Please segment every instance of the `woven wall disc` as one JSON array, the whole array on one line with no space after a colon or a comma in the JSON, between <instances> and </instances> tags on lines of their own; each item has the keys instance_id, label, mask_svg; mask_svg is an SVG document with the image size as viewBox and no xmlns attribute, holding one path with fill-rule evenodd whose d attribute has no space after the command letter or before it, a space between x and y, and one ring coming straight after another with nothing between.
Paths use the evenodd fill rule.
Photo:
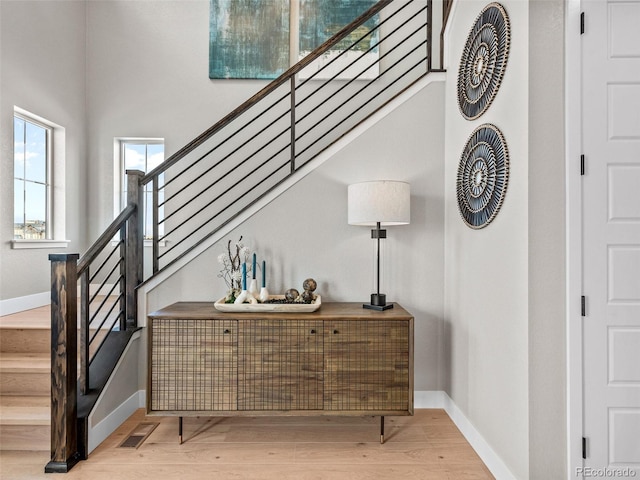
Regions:
<instances>
[{"instance_id":1,"label":"woven wall disc","mask_svg":"<svg viewBox=\"0 0 640 480\"><path fill-rule=\"evenodd\" d=\"M477 128L470 136L462 153L458 169L457 180L457 196L459 211L465 223L471 228L478 229L487 226L496 216L503 202L507 189L509 170L508 150L504 137L498 128L490 124L484 124Z\"/></svg>"},{"instance_id":2,"label":"woven wall disc","mask_svg":"<svg viewBox=\"0 0 640 480\"><path fill-rule=\"evenodd\" d=\"M462 55L459 69L457 87L459 108L465 118L471 120L478 118L487 110L496 95L504 74L508 59L510 40L510 28L508 16L503 6L497 3L491 3L485 7L476 20L468 36Z\"/></svg>"}]
</instances>

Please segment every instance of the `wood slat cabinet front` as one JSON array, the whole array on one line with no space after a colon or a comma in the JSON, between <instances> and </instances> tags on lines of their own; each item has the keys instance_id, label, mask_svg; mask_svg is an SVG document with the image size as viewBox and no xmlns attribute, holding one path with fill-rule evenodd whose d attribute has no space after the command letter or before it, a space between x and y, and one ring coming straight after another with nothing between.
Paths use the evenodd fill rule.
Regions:
<instances>
[{"instance_id":1,"label":"wood slat cabinet front","mask_svg":"<svg viewBox=\"0 0 640 480\"><path fill-rule=\"evenodd\" d=\"M300 314L284 313L222 313L215 310L212 303L196 302L179 302L149 315L148 329L149 347L149 363L147 412L151 414L188 416L193 415L321 415L413 415L413 317L400 306L384 312L369 311L354 303L326 303L317 312Z\"/></svg>"}]
</instances>

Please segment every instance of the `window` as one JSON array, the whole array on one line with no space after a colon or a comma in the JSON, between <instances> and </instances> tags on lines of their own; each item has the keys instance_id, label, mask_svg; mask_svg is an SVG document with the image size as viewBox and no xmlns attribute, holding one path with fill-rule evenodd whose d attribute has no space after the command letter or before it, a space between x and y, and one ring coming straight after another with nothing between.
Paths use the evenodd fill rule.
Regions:
<instances>
[{"instance_id":1,"label":"window","mask_svg":"<svg viewBox=\"0 0 640 480\"><path fill-rule=\"evenodd\" d=\"M119 148L120 192L120 200L117 214L126 206L127 193L126 189L127 181L126 170L140 170L146 173L152 170L161 164L164 160L164 139L119 139ZM153 238L152 213L152 192L153 185L150 183L144 186L144 212L145 217L144 226L144 237L147 241ZM165 176L161 174L158 182L162 185ZM160 234L163 234L163 225L159 225ZM160 218L162 218L162 207L160 213ZM162 197L162 190L160 194Z\"/></svg>"},{"instance_id":2,"label":"window","mask_svg":"<svg viewBox=\"0 0 640 480\"><path fill-rule=\"evenodd\" d=\"M52 128L20 114L14 114L14 240L52 240L51 196Z\"/></svg>"}]
</instances>

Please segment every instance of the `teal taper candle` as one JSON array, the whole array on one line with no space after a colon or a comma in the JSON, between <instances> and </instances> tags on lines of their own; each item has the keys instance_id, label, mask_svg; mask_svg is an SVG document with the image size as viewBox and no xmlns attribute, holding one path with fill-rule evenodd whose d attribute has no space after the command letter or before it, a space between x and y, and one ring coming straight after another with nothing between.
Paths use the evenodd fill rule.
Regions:
<instances>
[{"instance_id":1,"label":"teal taper candle","mask_svg":"<svg viewBox=\"0 0 640 480\"><path fill-rule=\"evenodd\" d=\"M242 290L246 290L247 289L246 284L246 262L243 262L242 267Z\"/></svg>"},{"instance_id":2,"label":"teal taper candle","mask_svg":"<svg viewBox=\"0 0 640 480\"><path fill-rule=\"evenodd\" d=\"M257 258L256 253L253 253L252 272L252 279L256 279L257 271L257 264L256 266Z\"/></svg>"}]
</instances>

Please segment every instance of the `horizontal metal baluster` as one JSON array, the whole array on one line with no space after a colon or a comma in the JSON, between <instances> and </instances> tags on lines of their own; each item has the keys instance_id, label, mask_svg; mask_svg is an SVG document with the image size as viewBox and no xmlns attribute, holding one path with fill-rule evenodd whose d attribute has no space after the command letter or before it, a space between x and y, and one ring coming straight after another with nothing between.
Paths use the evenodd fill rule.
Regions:
<instances>
[{"instance_id":1,"label":"horizontal metal baluster","mask_svg":"<svg viewBox=\"0 0 640 480\"><path fill-rule=\"evenodd\" d=\"M219 166L233 155L243 148L265 131L275 125L280 120L290 113L288 109L270 124L265 127L253 136L217 162L198 176L201 177L209 173L214 169ZM288 130L287 128L258 150L248 157L241 164L234 164L232 168L235 169L240 165L251 159L256 154L278 139L282 134ZM183 192L191 186L191 184L189 184L179 190L166 199L161 205L162 206ZM169 218L187 205L183 205L165 217L163 221ZM196 196L191 198L188 202L191 202L201 194L210 189L213 185L213 184L206 189ZM227 174L222 174L219 179L221 179Z\"/></svg>"},{"instance_id":2,"label":"horizontal metal baluster","mask_svg":"<svg viewBox=\"0 0 640 480\"><path fill-rule=\"evenodd\" d=\"M283 183L289 176L284 176L286 177L277 182L266 192L265 192L248 203L240 212L244 211L258 202L273 189ZM277 172L290 165L290 160L288 159L283 163L267 177L263 178L255 187L256 188L265 182ZM165 269L175 264L189 253L188 250L181 253L171 260L166 263L163 267ZM214 235L218 230L212 230L200 239L194 246L198 245ZM233 221L233 217L220 223L218 229L223 228ZM233 202L216 214L215 217L221 214L239 200L239 198ZM301 166L297 169L300 170Z\"/></svg>"},{"instance_id":3,"label":"horizontal metal baluster","mask_svg":"<svg viewBox=\"0 0 640 480\"><path fill-rule=\"evenodd\" d=\"M91 336L89 344L91 345L98 334L102 329L106 321L113 312L114 308L118 305L121 298L124 294L120 294L112 305L108 311L103 317L97 328L95 328L95 333ZM115 318L116 322L120 316L123 312L121 309L119 315Z\"/></svg>"},{"instance_id":4,"label":"horizontal metal baluster","mask_svg":"<svg viewBox=\"0 0 640 480\"><path fill-rule=\"evenodd\" d=\"M298 155L301 155L310 148L317 143L329 133L333 131L363 108L370 103L365 103L345 117L331 128L325 132L325 134L320 137L313 142L301 151L300 151ZM374 96L371 98L377 98L381 94L403 78L404 77L400 77L389 84ZM329 117L325 117L314 125L301 136L300 138L304 135L323 122ZM423 58L412 67L408 72L419 66L424 63L425 59ZM339 107L330 113L332 114L336 111L342 107ZM364 89L363 87L358 93ZM415 48L418 49L421 45Z\"/></svg>"},{"instance_id":5,"label":"horizontal metal baluster","mask_svg":"<svg viewBox=\"0 0 640 480\"><path fill-rule=\"evenodd\" d=\"M386 57L391 54L405 42L409 38L421 30L425 26L423 25L417 29L407 38L392 48L378 59L376 62L378 64ZM409 55L415 51L427 41L425 40L403 57L397 61L390 67L385 70L378 78L379 79L391 70ZM366 72L370 67L369 65L365 70L361 71L358 76L353 78L347 82L339 89L332 95L335 96L357 80L360 75ZM297 123L304 121L307 117L323 105L319 104L306 114L299 119ZM372 84L369 83L356 92L348 101L352 99ZM320 123L336 112L334 110L324 117L319 123ZM346 105L346 103L342 103L336 110ZM298 139L300 139L310 130L299 136ZM356 62L354 62L345 68L348 68ZM317 124L312 127L313 129Z\"/></svg>"},{"instance_id":6,"label":"horizontal metal baluster","mask_svg":"<svg viewBox=\"0 0 640 480\"><path fill-rule=\"evenodd\" d=\"M114 255L119 249L124 241L120 240L118 242L112 250L107 257L93 274L90 279L90 283L92 283L105 265L107 265Z\"/></svg>"},{"instance_id":7,"label":"horizontal metal baluster","mask_svg":"<svg viewBox=\"0 0 640 480\"><path fill-rule=\"evenodd\" d=\"M165 186L169 184L191 169L194 166L207 157L228 141L248 127L281 102L288 97L288 93L286 93L256 116L253 117L250 121L246 123L215 146L195 160L193 163L186 167L169 180L167 182ZM227 125L220 129L217 133L222 131ZM230 125L234 122L230 122L228 125ZM209 138L213 138L214 134Z\"/></svg>"},{"instance_id":8,"label":"horizontal metal baluster","mask_svg":"<svg viewBox=\"0 0 640 480\"><path fill-rule=\"evenodd\" d=\"M374 83L368 83L361 88L346 101L339 106L335 108L327 115L326 115L298 137L298 141L319 125L325 121L340 109L346 106L348 102L349 102L372 85ZM348 118L346 117L332 127L327 133L334 130L344 123L345 120L361 110L368 105L368 102L363 104L356 109L352 111ZM379 78L385 75L392 70L394 66L401 62L406 56L396 62L382 73ZM384 88L379 92L383 92L403 78L399 77ZM419 49L426 41L426 40L413 49L408 55ZM414 68L424 62L422 58L413 68ZM308 147L300 153L301 155ZM317 141L310 144L314 145Z\"/></svg>"},{"instance_id":9,"label":"horizontal metal baluster","mask_svg":"<svg viewBox=\"0 0 640 480\"><path fill-rule=\"evenodd\" d=\"M182 222L168 233L165 236L165 237L171 233L173 233L195 217L197 215L213 204L227 193L244 181L250 176L265 165L271 160L284 151L288 149L291 145L287 145L274 154L268 159L255 168L247 175L229 187L215 198L200 209L189 218ZM217 215L203 223L189 234L177 242L171 247L166 250L160 257L161 258L189 238L193 234L198 231L213 220ZM232 205L229 205L218 213L221 213Z\"/></svg>"},{"instance_id":10,"label":"horizontal metal baluster","mask_svg":"<svg viewBox=\"0 0 640 480\"><path fill-rule=\"evenodd\" d=\"M93 323L98 314L109 298L122 278L120 275L109 291L98 307L94 312L90 319L89 324Z\"/></svg>"},{"instance_id":11,"label":"horizontal metal baluster","mask_svg":"<svg viewBox=\"0 0 640 480\"><path fill-rule=\"evenodd\" d=\"M386 23L391 20L411 3L407 2L406 4L385 19L343 51L311 76L303 81L297 88L301 88L309 81L349 51L353 47L380 28ZM402 28L410 21L426 9L426 6L417 12L401 25L400 25L386 35L380 37L380 40L373 46L364 53L366 54L378 46L384 41L390 38L394 34ZM345 68L332 77L314 92L314 93L318 91L328 84L347 69L348 67ZM298 107L304 103L304 100L298 103ZM365 55L363 54L354 61L357 61ZM353 64L353 61L349 66Z\"/></svg>"},{"instance_id":12,"label":"horizontal metal baluster","mask_svg":"<svg viewBox=\"0 0 640 480\"><path fill-rule=\"evenodd\" d=\"M106 342L103 340L96 348L94 352L93 353L91 360L92 360L97 357L98 353L102 348L105 344ZM114 325L117 320L125 315L125 311L120 311L114 321ZM113 327L113 323L111 329L108 330L111 331Z\"/></svg>"}]
</instances>

